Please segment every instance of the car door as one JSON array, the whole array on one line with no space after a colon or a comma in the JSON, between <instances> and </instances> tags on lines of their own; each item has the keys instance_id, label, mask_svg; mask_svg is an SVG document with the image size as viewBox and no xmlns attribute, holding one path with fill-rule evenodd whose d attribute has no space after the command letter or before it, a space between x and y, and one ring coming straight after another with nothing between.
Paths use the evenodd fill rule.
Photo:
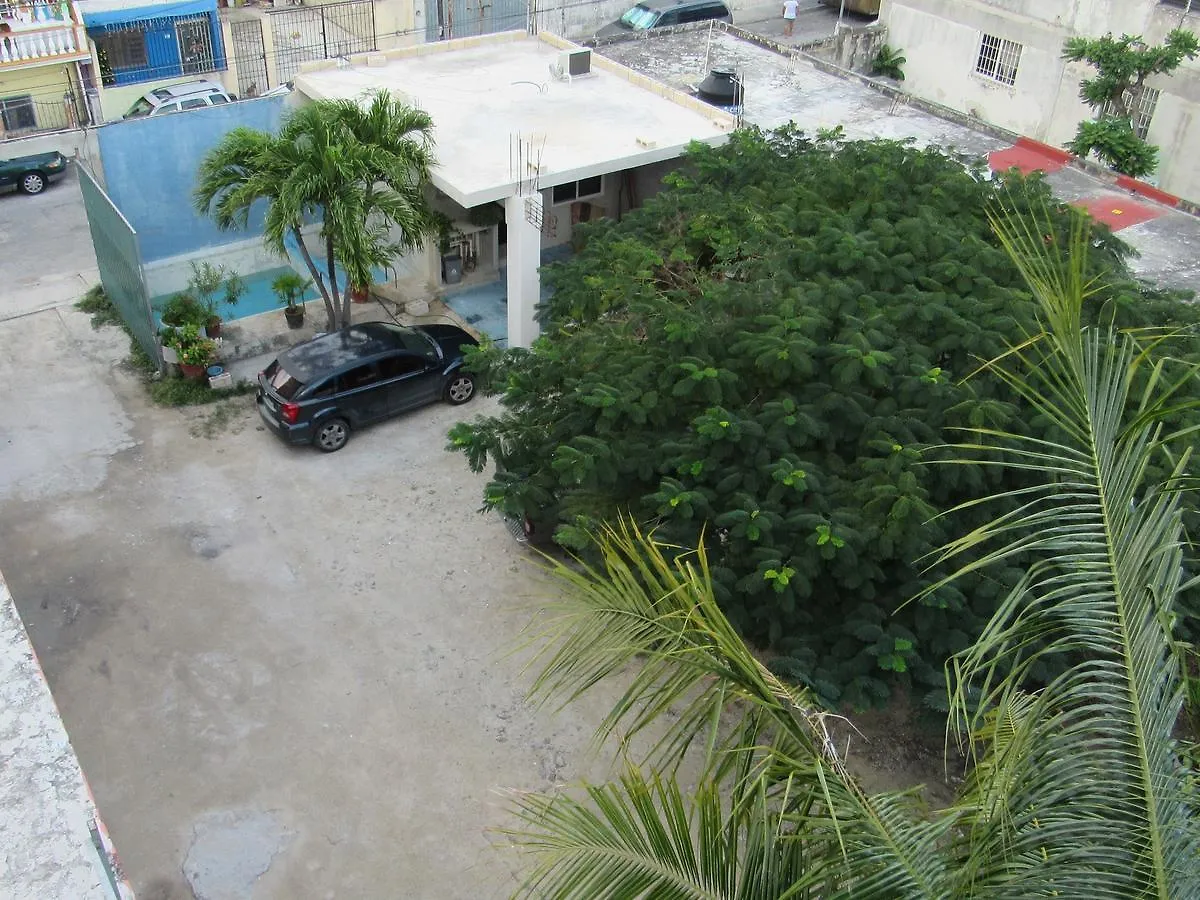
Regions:
<instances>
[{"instance_id":1,"label":"car door","mask_svg":"<svg viewBox=\"0 0 1200 900\"><path fill-rule=\"evenodd\" d=\"M388 413L387 391L381 384L379 369L375 363L371 362L358 366L339 375L337 382L337 404L338 412L346 416L355 425L377 420Z\"/></svg>"},{"instance_id":2,"label":"car door","mask_svg":"<svg viewBox=\"0 0 1200 900\"><path fill-rule=\"evenodd\" d=\"M16 174L18 170L18 164L14 161L8 161L0 160L0 186L4 186L11 185L16 183Z\"/></svg>"},{"instance_id":3,"label":"car door","mask_svg":"<svg viewBox=\"0 0 1200 900\"><path fill-rule=\"evenodd\" d=\"M436 401L441 388L441 380L437 369L426 357L407 351L399 351L379 361L381 379L388 391L388 414L394 414Z\"/></svg>"}]
</instances>

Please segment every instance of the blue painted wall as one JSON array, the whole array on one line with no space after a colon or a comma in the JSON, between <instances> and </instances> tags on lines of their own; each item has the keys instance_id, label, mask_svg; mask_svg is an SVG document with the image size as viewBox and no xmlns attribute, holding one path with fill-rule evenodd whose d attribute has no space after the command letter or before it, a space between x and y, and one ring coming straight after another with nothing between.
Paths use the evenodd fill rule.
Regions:
<instances>
[{"instance_id":1,"label":"blue painted wall","mask_svg":"<svg viewBox=\"0 0 1200 900\"><path fill-rule=\"evenodd\" d=\"M257 236L262 231L262 212L252 216L247 230L219 232L210 220L193 212L191 196L200 159L232 129L241 126L272 132L277 131L283 115L285 97L272 97L154 117L109 123L97 130L107 193L137 231L144 263Z\"/></svg>"}]
</instances>

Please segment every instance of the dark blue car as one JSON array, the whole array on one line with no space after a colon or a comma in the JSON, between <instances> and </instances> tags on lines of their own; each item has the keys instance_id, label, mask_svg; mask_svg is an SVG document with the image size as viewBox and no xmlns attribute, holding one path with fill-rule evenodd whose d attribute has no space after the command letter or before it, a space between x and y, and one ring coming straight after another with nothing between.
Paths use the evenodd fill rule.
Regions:
<instances>
[{"instance_id":1,"label":"dark blue car","mask_svg":"<svg viewBox=\"0 0 1200 900\"><path fill-rule=\"evenodd\" d=\"M325 453L342 449L353 429L441 399L455 406L469 401L476 391L473 377L462 369L464 347L478 344L472 336L458 327L447 325L408 327L372 321L311 340L286 350L260 374L256 405L265 423L288 444L313 444Z\"/></svg>"}]
</instances>

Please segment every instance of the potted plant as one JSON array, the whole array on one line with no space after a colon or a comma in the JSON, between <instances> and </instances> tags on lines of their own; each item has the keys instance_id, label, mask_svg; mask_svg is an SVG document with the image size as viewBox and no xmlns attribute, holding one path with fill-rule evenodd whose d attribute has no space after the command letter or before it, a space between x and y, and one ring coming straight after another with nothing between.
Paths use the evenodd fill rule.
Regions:
<instances>
[{"instance_id":1,"label":"potted plant","mask_svg":"<svg viewBox=\"0 0 1200 900\"><path fill-rule=\"evenodd\" d=\"M160 318L164 326L179 328L188 324L194 324L202 328L207 320L207 311L192 294L185 291L175 294L162 306Z\"/></svg>"},{"instance_id":2,"label":"potted plant","mask_svg":"<svg viewBox=\"0 0 1200 900\"><path fill-rule=\"evenodd\" d=\"M355 303L364 303L368 302L370 298L369 289L369 285L355 284L350 284L349 289L351 301Z\"/></svg>"},{"instance_id":3,"label":"potted plant","mask_svg":"<svg viewBox=\"0 0 1200 900\"><path fill-rule=\"evenodd\" d=\"M202 336L198 327L194 325L187 325L178 330L178 338L176 346L181 371L185 378L197 380L204 378L208 366L215 356L216 344L212 339Z\"/></svg>"},{"instance_id":4,"label":"potted plant","mask_svg":"<svg viewBox=\"0 0 1200 900\"><path fill-rule=\"evenodd\" d=\"M247 290L244 280L235 272L231 272L223 266L215 266L210 263L199 263L192 261L191 266L192 274L188 281L189 292L206 312L204 324L208 337L216 338L221 336L222 319L218 311L220 302L231 308L236 305ZM218 302L218 293L223 294Z\"/></svg>"},{"instance_id":5,"label":"potted plant","mask_svg":"<svg viewBox=\"0 0 1200 900\"><path fill-rule=\"evenodd\" d=\"M179 331L178 327L171 325L165 325L160 333L161 349L162 359L164 363L177 365L179 362L178 350L179 336Z\"/></svg>"},{"instance_id":6,"label":"potted plant","mask_svg":"<svg viewBox=\"0 0 1200 900\"><path fill-rule=\"evenodd\" d=\"M285 306L284 314L289 328L294 329L300 328L304 323L305 308L301 300L303 296L312 285L311 279L306 279L293 271L286 271L272 281L272 289L279 298L279 302Z\"/></svg>"}]
</instances>

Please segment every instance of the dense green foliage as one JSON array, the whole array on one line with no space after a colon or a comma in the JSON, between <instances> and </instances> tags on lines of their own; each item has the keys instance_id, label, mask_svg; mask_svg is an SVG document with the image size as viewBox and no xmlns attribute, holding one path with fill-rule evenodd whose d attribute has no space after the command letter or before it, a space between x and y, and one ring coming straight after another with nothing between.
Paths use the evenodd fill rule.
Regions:
<instances>
[{"instance_id":1,"label":"dense green foliage","mask_svg":"<svg viewBox=\"0 0 1200 900\"><path fill-rule=\"evenodd\" d=\"M989 376L960 381L1035 328L1036 308L986 220L985 204L1002 189L1019 208L1045 204L1050 192L1040 180L1016 181L1007 189L977 178L948 156L889 142L811 142L790 129L775 133L740 131L724 149L696 148L665 190L622 221L589 225L579 255L544 272L555 289L545 313L545 334L532 351L484 349L471 362L502 395L503 414L455 427L450 440L477 470L496 459L503 467L486 488L485 503L511 514L554 515L560 543L582 550L596 524L626 510L680 544L707 543L716 595L733 624L753 642L776 650L778 667L816 689L828 701L863 705L886 699L893 683L915 677L920 691L943 701L942 662L971 643L1023 569L1019 556L983 575L965 578L897 611L933 577L922 572L924 556L979 516L967 509L948 523L935 515L983 494L1023 484L1017 468L928 467L956 425L1052 432ZM1087 307L1126 324L1200 320L1200 314L1167 294L1146 294L1122 277L1126 248L1106 232L1096 237L1090 266L1115 273L1110 287ZM1064 239L1074 213L1054 206L1051 242Z\"/></svg>"},{"instance_id":2,"label":"dense green foliage","mask_svg":"<svg viewBox=\"0 0 1200 900\"><path fill-rule=\"evenodd\" d=\"M534 699L569 703L614 674L621 680L596 739L620 738L627 766L621 780L586 788L586 794L519 792L512 801L517 822L505 832L531 862L515 896L551 900L930 900L1051 897L1173 900L1200 897L1200 832L1194 768L1174 737L1185 689L1171 608L1186 581L1180 485L1192 478L1196 427L1176 430L1170 423L1200 375L1200 361L1181 363L1161 354L1160 333L1131 333L1084 322L1083 307L1097 286L1087 278L1088 222L1077 216L1065 250L1043 238L1053 227L1043 218L999 218L996 230L1037 300L1042 329L987 369L1027 411L1057 425L1057 440L987 428L969 430L950 458L958 466L1004 463L1023 467L1029 479L1015 498L1006 490L975 501L1000 512L939 549L940 559L963 564L948 580L1027 556L1031 562L974 643L948 666L949 735L970 758L967 776L949 806L929 811L908 792L867 793L848 770L843 748L810 691L773 676L746 646L716 604L707 555L656 542L626 520L596 531L595 566L549 565L559 584L535 624ZM1056 674L1034 693L1026 690L1027 671L1041 661Z\"/></svg>"},{"instance_id":3,"label":"dense green foliage","mask_svg":"<svg viewBox=\"0 0 1200 900\"><path fill-rule=\"evenodd\" d=\"M1134 133L1133 122L1144 93L1146 79L1153 75L1173 73L1185 59L1194 59L1200 50L1200 44L1193 32L1177 29L1170 32L1161 45L1149 46L1138 36L1122 35L1119 39L1110 34L1100 38L1073 37L1065 41L1063 55L1068 61L1089 63L1098 74L1081 82L1080 96L1097 114L1096 121L1080 123L1075 139L1068 146L1075 154L1086 157L1093 152L1107 165L1132 177L1143 177L1157 169L1158 150Z\"/></svg>"}]
</instances>

